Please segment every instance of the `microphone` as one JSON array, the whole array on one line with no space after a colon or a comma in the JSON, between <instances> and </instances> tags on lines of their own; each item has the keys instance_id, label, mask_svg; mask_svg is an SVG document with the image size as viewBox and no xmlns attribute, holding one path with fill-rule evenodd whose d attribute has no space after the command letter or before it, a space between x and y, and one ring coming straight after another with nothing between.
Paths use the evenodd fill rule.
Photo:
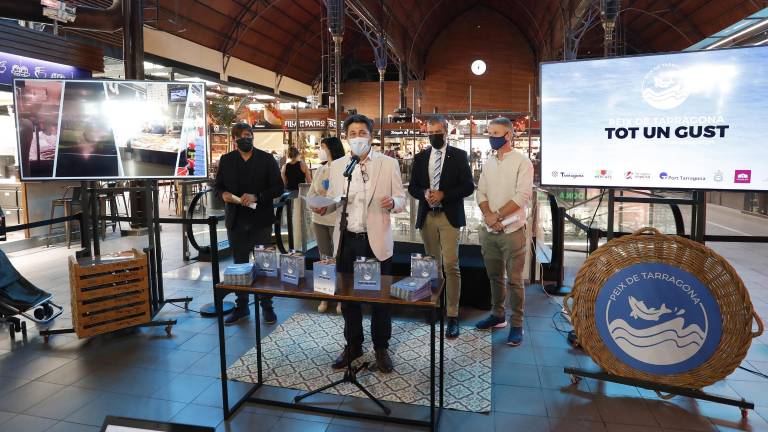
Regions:
<instances>
[{"instance_id":1,"label":"microphone","mask_svg":"<svg viewBox=\"0 0 768 432\"><path fill-rule=\"evenodd\" d=\"M351 177L355 167L359 162L360 160L359 156L355 155L353 155L343 174L343 176L348 178Z\"/></svg>"}]
</instances>

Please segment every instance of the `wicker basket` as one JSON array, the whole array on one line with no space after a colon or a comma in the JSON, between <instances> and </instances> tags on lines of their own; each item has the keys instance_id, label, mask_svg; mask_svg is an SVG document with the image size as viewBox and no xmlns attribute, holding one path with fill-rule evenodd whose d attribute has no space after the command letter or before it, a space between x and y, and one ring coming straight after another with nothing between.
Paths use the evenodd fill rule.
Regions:
<instances>
[{"instance_id":1,"label":"wicker basket","mask_svg":"<svg viewBox=\"0 0 768 432\"><path fill-rule=\"evenodd\" d=\"M630 235L610 241L590 256L579 271L571 294L564 299L564 306L570 315L580 342L590 357L607 372L617 375L686 388L700 389L721 380L733 372L745 357L752 340L763 332L763 324L754 310L747 290L733 267L723 258L705 246L681 237L662 234L654 228L644 228ZM691 331L657 330L670 321L686 322L688 314L700 313L697 307L681 308L657 304L648 306L625 293L616 284L618 273L623 277L633 269L645 266L666 265L683 274L689 274L701 288L698 294L704 293L714 307L719 307L721 321L717 322L720 338L710 337L708 357L702 356L696 366L677 373L659 372L650 366L644 368L631 364L638 356L630 357L629 353L635 353L651 344L659 345L675 343L673 355L686 348L686 336L691 349L701 351L706 344L708 335L705 331L698 347L690 342ZM612 327L619 319L612 321L609 317L610 303L604 308L606 296L614 300L616 309L624 311L631 307L633 317L620 322L630 329L627 334L623 328ZM666 279L662 282L652 281L653 289L672 295L681 295L677 292L665 291L687 286ZM657 325L654 319L661 324L651 329L636 330L633 322L648 326ZM647 344L626 341L637 337L653 340ZM704 306L700 306L709 329L714 319L708 321ZM638 283L633 292L644 292L642 284ZM756 323L757 331L752 330L753 319ZM646 276L660 273L641 273ZM664 321L658 317L664 313Z\"/></svg>"}]
</instances>

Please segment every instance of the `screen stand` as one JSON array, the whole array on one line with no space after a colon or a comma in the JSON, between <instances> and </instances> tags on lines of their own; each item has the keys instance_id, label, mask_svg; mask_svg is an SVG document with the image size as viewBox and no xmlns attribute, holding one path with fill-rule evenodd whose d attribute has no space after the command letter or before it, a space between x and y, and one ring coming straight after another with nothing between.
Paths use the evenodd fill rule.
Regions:
<instances>
[{"instance_id":1,"label":"screen stand","mask_svg":"<svg viewBox=\"0 0 768 432\"><path fill-rule=\"evenodd\" d=\"M129 228L125 229L121 229L121 236L139 236L148 235L148 228L145 222L145 217L143 213L146 206L145 201L150 198L142 191L137 191L131 190L129 192L130 210L130 216L133 220L130 224ZM129 183L131 187L142 187L144 182L133 181Z\"/></svg>"}]
</instances>

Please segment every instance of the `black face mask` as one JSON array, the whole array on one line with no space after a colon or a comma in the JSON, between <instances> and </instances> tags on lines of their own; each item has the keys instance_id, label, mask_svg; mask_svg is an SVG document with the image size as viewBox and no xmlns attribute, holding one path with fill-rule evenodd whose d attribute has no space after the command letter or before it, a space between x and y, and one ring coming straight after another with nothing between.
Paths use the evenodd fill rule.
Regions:
<instances>
[{"instance_id":1,"label":"black face mask","mask_svg":"<svg viewBox=\"0 0 768 432\"><path fill-rule=\"evenodd\" d=\"M253 138L251 137L244 137L236 139L236 142L238 149L243 152L250 152L253 148Z\"/></svg>"},{"instance_id":2,"label":"black face mask","mask_svg":"<svg viewBox=\"0 0 768 432\"><path fill-rule=\"evenodd\" d=\"M435 149L440 149L445 145L444 134L431 134L429 135L428 135L430 143Z\"/></svg>"}]
</instances>

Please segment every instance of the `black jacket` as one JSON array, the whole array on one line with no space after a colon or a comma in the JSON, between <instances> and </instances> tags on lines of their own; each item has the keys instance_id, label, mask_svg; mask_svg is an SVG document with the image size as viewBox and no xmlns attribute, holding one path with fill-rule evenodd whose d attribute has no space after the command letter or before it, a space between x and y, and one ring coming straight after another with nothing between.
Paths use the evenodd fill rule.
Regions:
<instances>
[{"instance_id":1,"label":"black jacket","mask_svg":"<svg viewBox=\"0 0 768 432\"><path fill-rule=\"evenodd\" d=\"M261 228L269 226L273 223L275 218L273 204L273 200L282 195L284 187L280 172L274 157L264 151L254 148L252 157L247 162L243 162L238 150L231 151L220 158L215 183L215 189L219 195L229 192L238 197L245 193L254 194L257 198L257 206L255 210L237 204L225 203L225 225L229 230L241 221L250 224L254 227Z\"/></svg>"},{"instance_id":2,"label":"black jacket","mask_svg":"<svg viewBox=\"0 0 768 432\"><path fill-rule=\"evenodd\" d=\"M441 172L440 185L439 190L445 193L442 203L447 218L451 225L457 228L465 226L466 222L463 202L464 198L471 195L475 188L466 151L453 147L447 146L443 148L446 152ZM429 210L429 205L425 197L425 191L430 188L429 169L429 161L432 148L428 148L416 155L412 166L411 179L408 189L410 194L419 201L418 214L416 224L417 230L422 228L426 215Z\"/></svg>"}]
</instances>

